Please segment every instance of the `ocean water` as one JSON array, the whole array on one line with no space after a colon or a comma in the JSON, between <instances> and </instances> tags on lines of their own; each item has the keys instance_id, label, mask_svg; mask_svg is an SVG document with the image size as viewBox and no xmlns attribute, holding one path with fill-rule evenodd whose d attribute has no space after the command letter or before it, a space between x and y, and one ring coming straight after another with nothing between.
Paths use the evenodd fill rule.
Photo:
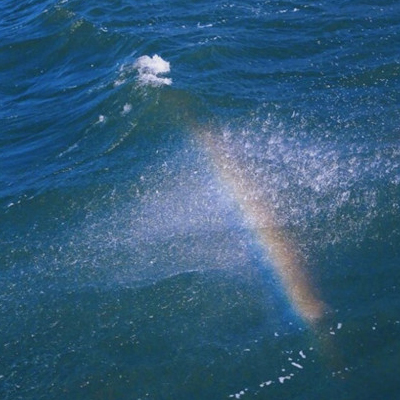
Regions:
<instances>
[{"instance_id":1,"label":"ocean water","mask_svg":"<svg viewBox=\"0 0 400 400\"><path fill-rule=\"evenodd\" d=\"M0 4L0 214L0 399L25 399L175 399L336 399L400 399L400 96L400 4L393 0L283 1L87 0L3 0Z\"/></svg>"}]
</instances>

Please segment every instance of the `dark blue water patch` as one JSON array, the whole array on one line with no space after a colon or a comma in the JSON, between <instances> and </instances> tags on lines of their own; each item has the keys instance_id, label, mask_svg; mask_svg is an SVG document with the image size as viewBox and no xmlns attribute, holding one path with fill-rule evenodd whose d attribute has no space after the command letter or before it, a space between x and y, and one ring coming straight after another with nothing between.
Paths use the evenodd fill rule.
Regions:
<instances>
[{"instance_id":1,"label":"dark blue water patch","mask_svg":"<svg viewBox=\"0 0 400 400\"><path fill-rule=\"evenodd\" d=\"M13 37L18 32L25 29L30 29L29 27L34 24L37 20L47 9L55 1L50 0L46 2L33 1L16 4L11 1L5 1L1 3L3 17L0 26L0 31L3 37Z\"/></svg>"},{"instance_id":2,"label":"dark blue water patch","mask_svg":"<svg viewBox=\"0 0 400 400\"><path fill-rule=\"evenodd\" d=\"M108 117L107 112L110 113L108 106L116 105L114 98L110 93L117 94L119 99L119 113L124 104L121 103L123 97L128 96L133 93L128 90L120 91L114 90L110 90L109 86L111 83L109 66L105 73L108 74L105 80L103 75L98 77L102 80L93 80L93 66L99 64L98 60L93 64L86 56L82 59L75 59L75 54L72 58L68 57L62 57L57 61L62 68L68 68L69 65L85 65L85 69L80 68L79 73L80 85L72 91L72 95L75 90L79 93L79 97L70 96L71 93L66 93L65 96L57 96L57 102L52 101L53 92L45 94L47 100L40 101L36 106L32 99L46 87L48 80L38 85L35 90L35 93L27 92L27 95L30 100L30 104L26 104L23 110L30 110L25 117L21 117L17 119L13 117L8 119L12 126L17 120L18 122L10 134L11 137L15 137L15 134L20 135L30 121L35 120L34 129L35 136L37 139L36 145L22 146L17 150L21 152L36 153L38 158L44 156L37 151L38 147L42 149L50 144L54 147L56 142L59 146L60 138L58 133L63 131L64 121L68 119L68 130L73 132L77 137L84 136L89 129L90 124L98 120L99 116ZM99 46L97 51L92 54L103 54L104 50L114 48L114 46L109 47L110 44L104 39L108 36L106 32L99 31L87 21L79 19L72 11L72 16L61 7L56 7L51 12L56 15L67 15L68 24L68 29L71 29L71 34L66 36L71 43L66 45L73 52L86 55L87 51L83 52L81 47L81 41L76 38L80 38L80 33L75 33L74 29L88 29L87 35L96 38L96 42ZM349 98L349 93L345 91L340 95L332 94L334 101L330 98L326 103L334 104L335 108L339 110L339 115L337 110L330 116L334 124L335 132L341 127L337 125L338 118L343 118L341 110L345 110L344 104L340 99L345 97L347 102ZM353 124L353 126L358 126L359 121L365 117L365 108L372 107L372 99L370 93L365 104L362 104L364 111L357 116L357 118L347 116L343 125ZM224 105L222 111L225 112L227 108L233 109L242 107L244 103L235 103L230 95L229 97L223 94L214 104ZM103 84L107 80L108 90L100 92L95 95L81 97L86 88L92 87L98 84ZM66 76L58 74L58 69L56 68L55 78L60 78L64 85L68 83L76 84L73 78L70 83L68 79L75 74L68 71ZM298 71L293 74L289 72L289 81L288 83L291 88L303 80L298 77ZM50 107L52 108L46 117L38 119L36 110L44 108L44 114ZM326 97L324 90L322 94L313 99L313 103L318 102ZM323 106L319 111L317 110L318 117L317 124L319 124L324 110ZM63 118L57 118L57 122L54 127L54 114L63 116ZM228 51L225 57L231 59L235 56ZM95 68L95 74L103 74L104 71ZM67 104L74 101L75 107L70 109ZM278 75L275 81L284 81L282 76ZM287 107L287 113L293 113L292 106ZM65 152L74 145L72 140L70 146L64 147ZM217 55L215 59L218 65L222 62ZM21 99L17 99L16 103L20 105L24 103ZM58 95L60 87L52 85L56 90ZM233 79L233 81L243 82L243 76L242 79ZM91 135L89 135L88 145L91 145ZM306 106L305 109L313 109L315 113L315 108ZM50 73L45 76L51 79L52 75ZM391 124L385 129L390 132ZM254 97L254 92L251 96L246 95L247 98ZM219 85L219 91L224 93L224 89L223 91ZM228 77L231 72L227 71L226 76ZM26 140L31 141L31 135ZM11 155L12 149L7 149ZM46 56L46 65L49 64ZM204 79L203 83L208 81L208 79ZM358 99L358 94L353 95ZM71 27L77 24L73 30ZM390 99L390 95L384 98ZM62 150L59 154L65 154ZM218 55L218 51L213 53ZM79 172L84 174L84 170ZM83 74L86 70L87 75ZM115 65L113 71L115 74ZM180 67L177 65L178 71ZM57 83L58 79L54 79ZM97 112L100 108L101 112ZM61 140L65 140L64 136ZM222 73L221 77L225 76ZM356 114L353 111L352 115ZM373 113L371 118L374 118ZM203 59L206 57L199 57ZM324 134L325 129L322 130ZM59 101L63 98L62 102ZM105 47L102 47L103 43ZM347 132L343 134L347 135Z\"/></svg>"},{"instance_id":3,"label":"dark blue water patch","mask_svg":"<svg viewBox=\"0 0 400 400\"><path fill-rule=\"evenodd\" d=\"M62 291L60 287L51 289L25 292L16 310L19 318L5 322L8 328L2 338L4 351L3 360L8 366L10 374L4 377L6 393L27 398L40 398L49 394L63 398L86 398L91 396L129 398L147 393L153 397L188 396L192 394L196 399L212 393L218 398L223 396L228 388L254 378L248 369L255 357L256 363L250 370L257 371L263 358L248 356L248 352L261 351L260 344L275 352L273 342L290 341L302 341L302 333L287 327L288 339L279 339L271 334L276 330L285 338L285 328L264 301L263 286L220 272L202 274L194 273L181 275L141 289L117 288L107 292L97 289ZM9 299L3 295L3 306L9 304ZM265 374L265 368L256 374ZM39 369L36 374L28 373Z\"/></svg>"}]
</instances>

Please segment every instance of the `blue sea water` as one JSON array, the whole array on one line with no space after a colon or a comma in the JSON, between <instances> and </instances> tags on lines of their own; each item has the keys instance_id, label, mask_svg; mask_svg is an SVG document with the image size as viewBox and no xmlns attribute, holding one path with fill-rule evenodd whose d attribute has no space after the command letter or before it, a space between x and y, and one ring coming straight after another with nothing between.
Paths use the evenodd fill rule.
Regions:
<instances>
[{"instance_id":1,"label":"blue sea water","mask_svg":"<svg viewBox=\"0 0 400 400\"><path fill-rule=\"evenodd\" d=\"M3 0L0 4L0 208L0 398L5 399L335 399L398 399L400 358L400 5L394 0L283 1L79 0ZM224 172L215 165L207 136L228 148L226 156L245 178L233 184L240 191L256 187L283 238L295 247L294 256L304 258L306 271L328 310L317 327L301 317L255 233L239 200L224 183Z\"/></svg>"}]
</instances>

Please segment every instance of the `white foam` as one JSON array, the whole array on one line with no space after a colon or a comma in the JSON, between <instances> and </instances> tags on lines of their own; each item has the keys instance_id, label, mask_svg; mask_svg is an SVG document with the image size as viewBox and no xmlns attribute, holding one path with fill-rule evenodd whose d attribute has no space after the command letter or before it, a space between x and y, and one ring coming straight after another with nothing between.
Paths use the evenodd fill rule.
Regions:
<instances>
[{"instance_id":1,"label":"white foam","mask_svg":"<svg viewBox=\"0 0 400 400\"><path fill-rule=\"evenodd\" d=\"M282 376L278 378L280 383L283 384L285 380L290 380L291 378L291 376Z\"/></svg>"},{"instance_id":2,"label":"white foam","mask_svg":"<svg viewBox=\"0 0 400 400\"><path fill-rule=\"evenodd\" d=\"M243 396L245 395L245 393L248 389L246 388L245 390L241 390L241 391L235 394L229 395L230 398L234 398L239 399Z\"/></svg>"},{"instance_id":3,"label":"white foam","mask_svg":"<svg viewBox=\"0 0 400 400\"><path fill-rule=\"evenodd\" d=\"M134 66L138 70L139 76L139 80L142 84L147 85L155 86L170 85L172 84L172 79L161 76L170 72L170 63L166 61L156 54L152 57L146 55L138 58Z\"/></svg>"},{"instance_id":4,"label":"white foam","mask_svg":"<svg viewBox=\"0 0 400 400\"><path fill-rule=\"evenodd\" d=\"M123 106L123 110L121 111L121 115L125 115L129 113L132 109L132 105L128 103L127 103Z\"/></svg>"},{"instance_id":5,"label":"white foam","mask_svg":"<svg viewBox=\"0 0 400 400\"><path fill-rule=\"evenodd\" d=\"M291 364L295 367L301 369L303 369L303 366L297 363L293 362Z\"/></svg>"},{"instance_id":6,"label":"white foam","mask_svg":"<svg viewBox=\"0 0 400 400\"><path fill-rule=\"evenodd\" d=\"M213 27L213 24L211 23L203 25L199 22L197 25L198 28L206 28Z\"/></svg>"}]
</instances>

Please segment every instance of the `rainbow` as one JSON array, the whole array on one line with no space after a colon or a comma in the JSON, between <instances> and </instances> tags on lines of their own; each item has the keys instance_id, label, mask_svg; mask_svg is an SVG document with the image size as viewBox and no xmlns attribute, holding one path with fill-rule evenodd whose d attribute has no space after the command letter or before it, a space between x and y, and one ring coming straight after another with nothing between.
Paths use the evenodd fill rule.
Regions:
<instances>
[{"instance_id":1,"label":"rainbow","mask_svg":"<svg viewBox=\"0 0 400 400\"><path fill-rule=\"evenodd\" d=\"M262 250L264 256L270 260L274 271L278 277L292 306L306 323L313 325L318 324L326 313L327 307L320 298L317 290L313 284L305 269L305 260L286 237L278 225L272 207L265 200L257 183L245 167L241 166L240 159L231 144L219 137L213 136L211 132L203 132L200 136L202 146L210 157L216 173L223 186L236 201L256 238Z\"/></svg>"}]
</instances>

